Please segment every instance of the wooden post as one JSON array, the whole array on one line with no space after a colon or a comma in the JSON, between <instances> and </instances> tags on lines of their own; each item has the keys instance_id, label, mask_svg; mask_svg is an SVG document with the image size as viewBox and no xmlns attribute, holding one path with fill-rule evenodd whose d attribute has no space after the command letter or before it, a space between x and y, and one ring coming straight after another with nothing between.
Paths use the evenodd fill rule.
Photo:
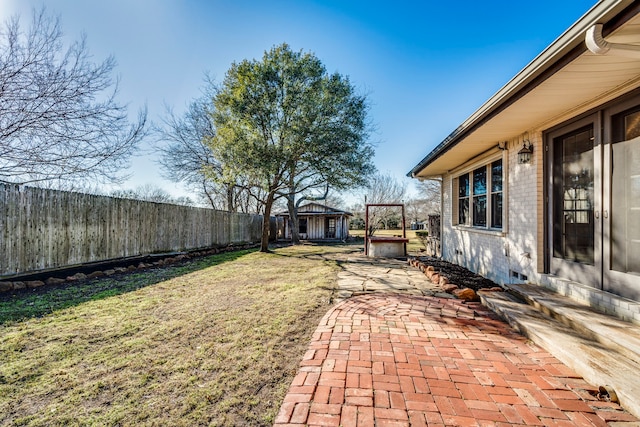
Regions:
<instances>
[{"instance_id":1,"label":"wooden post","mask_svg":"<svg viewBox=\"0 0 640 427\"><path fill-rule=\"evenodd\" d=\"M406 238L406 231L405 212L405 208L404 204L401 205L402 215L402 224L403 238ZM407 244L405 241L404 246L404 256L407 256Z\"/></svg>"},{"instance_id":2,"label":"wooden post","mask_svg":"<svg viewBox=\"0 0 640 427\"><path fill-rule=\"evenodd\" d=\"M365 255L368 255L368 229L369 205L365 205L365 236L364 241Z\"/></svg>"}]
</instances>

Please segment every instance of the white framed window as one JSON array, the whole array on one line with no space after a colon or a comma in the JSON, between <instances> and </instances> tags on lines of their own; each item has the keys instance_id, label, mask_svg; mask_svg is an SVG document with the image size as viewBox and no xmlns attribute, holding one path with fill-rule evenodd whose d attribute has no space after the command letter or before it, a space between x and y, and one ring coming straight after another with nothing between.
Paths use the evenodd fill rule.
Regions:
<instances>
[{"instance_id":1,"label":"white framed window","mask_svg":"<svg viewBox=\"0 0 640 427\"><path fill-rule=\"evenodd\" d=\"M455 178L456 197L454 201L457 209L454 209L454 222L459 225L492 230L503 230L504 212L503 206L504 198L503 193L504 171L502 157L460 175Z\"/></svg>"}]
</instances>

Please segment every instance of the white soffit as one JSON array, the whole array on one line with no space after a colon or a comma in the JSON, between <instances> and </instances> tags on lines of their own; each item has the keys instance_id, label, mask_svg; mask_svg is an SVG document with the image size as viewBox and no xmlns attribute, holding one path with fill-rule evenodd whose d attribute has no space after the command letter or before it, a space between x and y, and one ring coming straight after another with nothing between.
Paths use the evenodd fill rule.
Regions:
<instances>
[{"instance_id":1,"label":"white soffit","mask_svg":"<svg viewBox=\"0 0 640 427\"><path fill-rule=\"evenodd\" d=\"M424 168L417 176L431 176L440 175L504 141L512 141L528 131L542 131L569 119L640 86L640 60L615 55L596 55L587 51L574 60L482 125ZM640 45L640 15L636 15L615 32L605 38L608 42Z\"/></svg>"}]
</instances>

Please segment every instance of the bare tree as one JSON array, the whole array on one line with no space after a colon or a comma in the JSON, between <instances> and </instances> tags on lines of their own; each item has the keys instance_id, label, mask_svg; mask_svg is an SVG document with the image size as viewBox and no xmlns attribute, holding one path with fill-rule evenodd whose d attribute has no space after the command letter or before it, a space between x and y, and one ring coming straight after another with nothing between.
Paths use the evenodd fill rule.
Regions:
<instances>
[{"instance_id":1,"label":"bare tree","mask_svg":"<svg viewBox=\"0 0 640 427\"><path fill-rule=\"evenodd\" d=\"M156 132L159 136L156 149L161 155L158 161L164 177L174 182L181 182L194 189L206 199L213 208L224 209L224 201L220 202L218 195L219 189L215 183L207 177L206 170L219 170L220 166L214 157L210 149L204 142L208 138L215 136L215 127L212 121L209 109L211 102L206 95L201 98L193 101L188 107L183 116L178 116L168 106L161 127L156 127Z\"/></svg>"},{"instance_id":2,"label":"bare tree","mask_svg":"<svg viewBox=\"0 0 640 427\"><path fill-rule=\"evenodd\" d=\"M385 204L402 203L406 193L406 186L389 174L378 173L372 176L367 187L365 198L367 204ZM369 234L373 235L377 229L381 227L386 229L392 221L397 220L399 213L398 209L383 207L371 207L369 210Z\"/></svg>"},{"instance_id":3,"label":"bare tree","mask_svg":"<svg viewBox=\"0 0 640 427\"><path fill-rule=\"evenodd\" d=\"M426 219L428 215L436 214L440 214L441 188L441 180L427 180L423 181L418 181L414 184L417 191L417 196L412 200L412 204L414 204L418 210L420 218L411 218L418 221Z\"/></svg>"},{"instance_id":4,"label":"bare tree","mask_svg":"<svg viewBox=\"0 0 640 427\"><path fill-rule=\"evenodd\" d=\"M119 104L116 100L119 85L111 77L116 63L112 56L100 63L92 63L84 37L65 48L59 17L52 17L42 9L34 12L30 27L25 33L21 30L19 17L15 17L6 23L4 31L0 32L0 180L24 183L86 179L90 178L107 182L115 182L123 178L121 172L127 165L128 158L145 134L146 110L140 111L136 123L129 123L126 105Z\"/></svg>"},{"instance_id":5,"label":"bare tree","mask_svg":"<svg viewBox=\"0 0 640 427\"><path fill-rule=\"evenodd\" d=\"M421 222L427 218L428 214L425 212L423 204L419 200L415 199L411 199L405 204L407 220L412 224L416 223Z\"/></svg>"},{"instance_id":6,"label":"bare tree","mask_svg":"<svg viewBox=\"0 0 640 427\"><path fill-rule=\"evenodd\" d=\"M175 204L191 206L195 205L193 201L187 197L174 197L165 190L152 184L145 184L132 189L114 190L108 194L113 197L140 200L152 202Z\"/></svg>"},{"instance_id":7,"label":"bare tree","mask_svg":"<svg viewBox=\"0 0 640 427\"><path fill-rule=\"evenodd\" d=\"M159 163L164 177L174 182L182 183L215 209L249 213L261 213L262 207L260 190L245 179L238 178L234 181L224 181L222 175L222 166L206 143L210 139L215 137L216 132L212 117L213 107L212 100L217 90L213 81L207 77L203 95L190 103L183 116L179 116L168 106L160 126L154 126L157 137L156 151L160 153Z\"/></svg>"},{"instance_id":8,"label":"bare tree","mask_svg":"<svg viewBox=\"0 0 640 427\"><path fill-rule=\"evenodd\" d=\"M355 202L346 209L354 215L349 222L349 229L360 230L365 228L365 213L364 204Z\"/></svg>"},{"instance_id":9,"label":"bare tree","mask_svg":"<svg viewBox=\"0 0 640 427\"><path fill-rule=\"evenodd\" d=\"M321 203L330 207L345 210L346 208L345 202L343 198L336 193L330 191L326 198L325 197Z\"/></svg>"}]
</instances>

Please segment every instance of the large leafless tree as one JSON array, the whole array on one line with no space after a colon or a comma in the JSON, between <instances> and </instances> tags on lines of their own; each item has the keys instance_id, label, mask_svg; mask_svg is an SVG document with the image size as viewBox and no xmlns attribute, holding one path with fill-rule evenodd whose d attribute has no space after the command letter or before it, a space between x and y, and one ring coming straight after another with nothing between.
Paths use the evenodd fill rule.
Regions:
<instances>
[{"instance_id":1,"label":"large leafless tree","mask_svg":"<svg viewBox=\"0 0 640 427\"><path fill-rule=\"evenodd\" d=\"M398 204L402 203L406 193L406 186L390 174L379 173L372 176L368 184L364 199L367 204ZM378 207L370 207L368 222L369 227L368 234L373 235L378 228L387 228L392 221L398 220L401 212L400 208L388 207Z\"/></svg>"},{"instance_id":2,"label":"large leafless tree","mask_svg":"<svg viewBox=\"0 0 640 427\"><path fill-rule=\"evenodd\" d=\"M425 221L429 215L439 214L441 209L440 202L440 196L441 180L426 180L413 182L417 192L416 196L408 202L409 219L416 222Z\"/></svg>"},{"instance_id":3,"label":"large leafless tree","mask_svg":"<svg viewBox=\"0 0 640 427\"><path fill-rule=\"evenodd\" d=\"M156 129L159 138L157 150L160 154L159 162L164 177L175 182L181 182L194 189L209 202L212 208L222 209L217 196L218 189L206 175L206 170L220 168L209 147L204 143L205 139L215 136L215 130L209 110L211 102L207 95L201 98L193 101L182 116L175 114L173 110L168 107L161 126Z\"/></svg>"},{"instance_id":4,"label":"large leafless tree","mask_svg":"<svg viewBox=\"0 0 640 427\"><path fill-rule=\"evenodd\" d=\"M202 96L189 104L185 112L179 115L168 107L160 126L155 126L158 138L156 149L160 154L158 162L161 167L163 176L171 181L180 183L206 201L214 209L248 213L262 213L261 189L253 185L247 179L225 180L221 179L222 165L214 156L206 141L214 137L216 133L213 117L213 98L216 92L216 85L211 79L207 78Z\"/></svg>"},{"instance_id":5,"label":"large leafless tree","mask_svg":"<svg viewBox=\"0 0 640 427\"><path fill-rule=\"evenodd\" d=\"M34 11L29 28L23 31L18 17L8 20L0 34L0 180L24 183L33 182L95 179L106 182L114 182L123 178L121 171L126 169L128 159L145 133L146 111L141 111L134 123L130 122L126 105L117 102L118 83L111 77L116 64L113 56L95 64L88 50L84 36L69 45L65 43L59 19L42 10Z\"/></svg>"},{"instance_id":6,"label":"large leafless tree","mask_svg":"<svg viewBox=\"0 0 640 427\"><path fill-rule=\"evenodd\" d=\"M108 195L112 197L139 200L159 203L185 205L186 206L195 206L195 203L190 198L182 196L178 197L173 196L165 190L153 184L148 184L148 183L132 189L120 189L111 191Z\"/></svg>"}]
</instances>

